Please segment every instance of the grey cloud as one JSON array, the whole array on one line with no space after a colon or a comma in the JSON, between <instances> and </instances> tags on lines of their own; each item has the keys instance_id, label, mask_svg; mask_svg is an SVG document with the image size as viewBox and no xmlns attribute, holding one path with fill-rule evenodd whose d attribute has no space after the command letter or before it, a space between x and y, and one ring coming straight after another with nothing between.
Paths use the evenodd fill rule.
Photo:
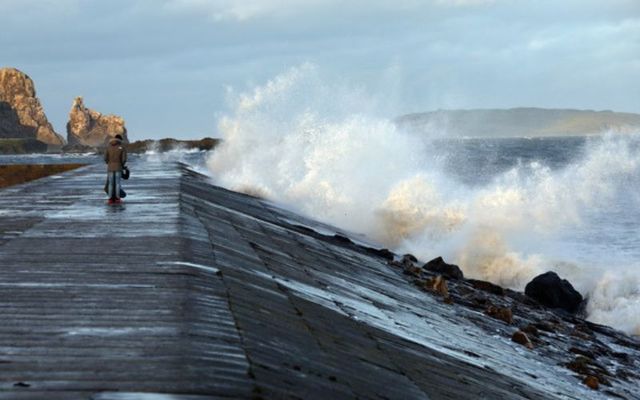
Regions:
<instances>
[{"instance_id":1,"label":"grey cloud","mask_svg":"<svg viewBox=\"0 0 640 400\"><path fill-rule=\"evenodd\" d=\"M0 63L21 68L34 77L51 121L62 132L73 96L83 94L91 107L124 115L134 137L188 136L215 135L215 118L225 107L225 86L243 87L261 82L294 65L309 61L317 63L329 79L342 79L388 98L394 93L386 111L387 115L438 108L536 106L590 108L640 112L640 106L632 89L640 77L640 2L629 0L602 2L596 0L538 1L497 0L421 1L277 1L137 0L91 1L61 0L55 8L52 1L24 0L0 0L2 30Z\"/></svg>"}]
</instances>

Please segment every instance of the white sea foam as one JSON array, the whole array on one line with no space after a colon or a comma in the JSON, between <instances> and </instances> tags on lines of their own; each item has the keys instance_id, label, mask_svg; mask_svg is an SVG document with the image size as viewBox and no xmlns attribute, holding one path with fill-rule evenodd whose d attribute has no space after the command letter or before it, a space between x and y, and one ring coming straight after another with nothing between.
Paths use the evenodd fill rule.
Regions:
<instances>
[{"instance_id":1,"label":"white sea foam","mask_svg":"<svg viewBox=\"0 0 640 400\"><path fill-rule=\"evenodd\" d=\"M561 240L584 226L586 214L609 206L626 188L626 178L640 174L640 153L624 138L609 136L588 144L584 156L560 170L553 170L539 162L518 166L496 177L488 184L478 187L464 185L447 173L430 141L401 131L388 119L376 117L376 102L359 91L325 84L315 66L305 65L292 69L248 93L235 95L233 113L221 119L219 125L224 141L210 156L208 164L216 182L235 190L249 191L283 203L301 212L350 230L362 233L399 251L411 252L425 260L440 255L460 265L467 276L489 280L519 290L534 276L551 269L573 282L578 289L591 298L588 311L592 320L609 324L640 335L640 275L631 263L611 265L603 259L583 257ZM447 132L432 132L432 136L442 136Z\"/></svg>"}]
</instances>

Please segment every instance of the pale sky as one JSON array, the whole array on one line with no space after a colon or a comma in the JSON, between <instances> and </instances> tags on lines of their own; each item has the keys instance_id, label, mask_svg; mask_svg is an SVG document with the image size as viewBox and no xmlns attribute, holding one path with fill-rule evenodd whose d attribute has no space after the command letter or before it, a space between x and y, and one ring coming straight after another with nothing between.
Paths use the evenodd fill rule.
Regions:
<instances>
[{"instance_id":1,"label":"pale sky","mask_svg":"<svg viewBox=\"0 0 640 400\"><path fill-rule=\"evenodd\" d=\"M65 126L73 97L83 95L88 106L104 113L114 113L125 117L132 140L166 137L189 138L217 135L217 119L229 110L225 95L227 86L243 92L293 67L308 62L316 65L326 79L352 83L377 96L394 98L385 116L444 108L503 108L525 106L640 112L640 0L288 0L0 0L0 66L18 67L33 78L47 114L57 131L66 137Z\"/></svg>"}]
</instances>

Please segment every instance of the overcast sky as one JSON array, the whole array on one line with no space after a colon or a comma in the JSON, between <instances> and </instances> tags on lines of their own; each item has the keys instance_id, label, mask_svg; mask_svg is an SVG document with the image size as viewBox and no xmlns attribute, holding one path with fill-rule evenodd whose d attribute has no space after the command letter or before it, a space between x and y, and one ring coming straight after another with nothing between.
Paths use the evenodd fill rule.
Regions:
<instances>
[{"instance_id":1,"label":"overcast sky","mask_svg":"<svg viewBox=\"0 0 640 400\"><path fill-rule=\"evenodd\" d=\"M225 100L228 85L242 91L262 83L289 68L307 62L314 63L327 79L349 82L376 95L393 97L386 116L443 108L497 108L523 106L572 108L640 112L640 0L237 0L0 0L0 66L15 66L35 79L37 91L56 130L66 136L65 127L73 97L83 94L87 106L103 112L124 116L132 139L170 137L189 138L217 135L216 120L230 108Z\"/></svg>"}]
</instances>

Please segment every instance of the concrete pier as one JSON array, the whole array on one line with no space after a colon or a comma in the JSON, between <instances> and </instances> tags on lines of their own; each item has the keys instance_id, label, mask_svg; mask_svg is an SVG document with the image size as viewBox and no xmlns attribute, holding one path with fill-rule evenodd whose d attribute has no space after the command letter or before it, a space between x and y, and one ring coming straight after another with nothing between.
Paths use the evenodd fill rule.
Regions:
<instances>
[{"instance_id":1,"label":"concrete pier","mask_svg":"<svg viewBox=\"0 0 640 400\"><path fill-rule=\"evenodd\" d=\"M332 235L341 232L255 198L212 186L206 178L177 163L132 162L132 179L124 184L129 195L122 206L107 206L102 188L105 174L101 165L91 165L60 175L0 190L0 398L32 399L192 399L247 398L349 399L353 398L406 399L478 399L607 398L605 392L590 390L557 360L529 350L470 321L485 315L424 293L376 252ZM628 398L640 398L634 378L627 383L616 383L612 389ZM636 359L640 352L630 341L623 350ZM499 321L482 322L499 328Z\"/></svg>"}]
</instances>

